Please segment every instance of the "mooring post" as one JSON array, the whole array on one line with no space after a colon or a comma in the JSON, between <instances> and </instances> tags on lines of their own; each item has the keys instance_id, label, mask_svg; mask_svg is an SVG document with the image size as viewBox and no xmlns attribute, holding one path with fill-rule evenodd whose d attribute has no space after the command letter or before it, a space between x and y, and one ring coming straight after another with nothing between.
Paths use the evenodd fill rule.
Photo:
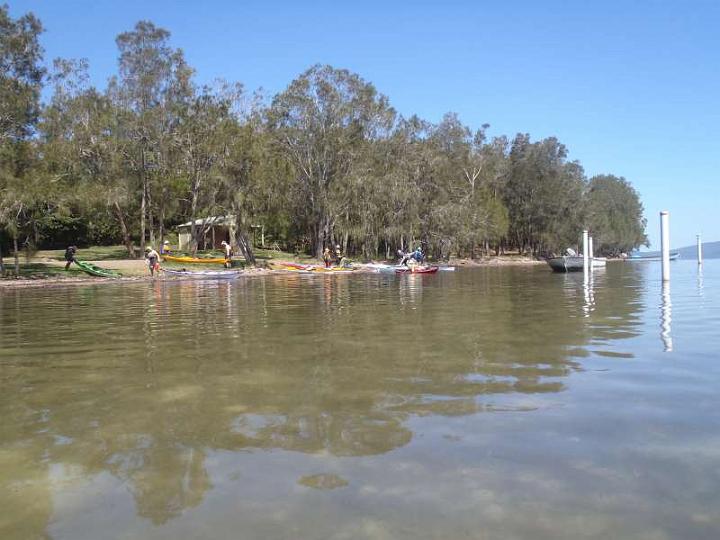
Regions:
<instances>
[{"instance_id":1,"label":"mooring post","mask_svg":"<svg viewBox=\"0 0 720 540\"><path fill-rule=\"evenodd\" d=\"M589 253L589 257L592 264L592 260L594 257L594 241L592 236L590 236L589 239L589 247L588 251Z\"/></svg>"},{"instance_id":2,"label":"mooring post","mask_svg":"<svg viewBox=\"0 0 720 540\"><path fill-rule=\"evenodd\" d=\"M670 249L669 226L669 211L660 211L661 232L661 246L662 268L662 281L670 281Z\"/></svg>"},{"instance_id":3,"label":"mooring post","mask_svg":"<svg viewBox=\"0 0 720 540\"><path fill-rule=\"evenodd\" d=\"M587 276L589 267L589 252L588 254L589 246L589 236L587 230L583 230L583 272L585 276Z\"/></svg>"},{"instance_id":4,"label":"mooring post","mask_svg":"<svg viewBox=\"0 0 720 540\"><path fill-rule=\"evenodd\" d=\"M702 265L703 261L702 256L702 245L701 236L699 233L697 236L697 261L699 265Z\"/></svg>"}]
</instances>

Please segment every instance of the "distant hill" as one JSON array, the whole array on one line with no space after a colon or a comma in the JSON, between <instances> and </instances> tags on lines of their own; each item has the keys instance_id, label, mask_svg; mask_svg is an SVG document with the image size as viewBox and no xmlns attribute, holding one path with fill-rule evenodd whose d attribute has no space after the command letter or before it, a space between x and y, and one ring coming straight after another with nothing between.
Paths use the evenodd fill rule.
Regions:
<instances>
[{"instance_id":1,"label":"distant hill","mask_svg":"<svg viewBox=\"0 0 720 540\"><path fill-rule=\"evenodd\" d=\"M703 248L703 259L711 259L720 258L720 241L716 242L707 242L702 244ZM691 260L696 259L696 245L692 245L677 249L675 248L671 248L671 252L680 252L680 258L686 260ZM650 256L652 255L659 256L661 251L648 251L641 253L645 256Z\"/></svg>"},{"instance_id":2,"label":"distant hill","mask_svg":"<svg viewBox=\"0 0 720 540\"><path fill-rule=\"evenodd\" d=\"M709 259L720 258L720 241L716 242L711 242L703 243L702 245L703 259ZM677 250L680 252L680 258L685 259L696 259L696 245L689 246L683 247Z\"/></svg>"}]
</instances>

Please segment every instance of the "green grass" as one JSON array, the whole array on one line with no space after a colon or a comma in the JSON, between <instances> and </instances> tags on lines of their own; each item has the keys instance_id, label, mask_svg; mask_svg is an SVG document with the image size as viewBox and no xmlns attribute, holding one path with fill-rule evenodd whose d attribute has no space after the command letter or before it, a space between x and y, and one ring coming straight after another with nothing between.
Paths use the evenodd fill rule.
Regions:
<instances>
[{"instance_id":1,"label":"green grass","mask_svg":"<svg viewBox=\"0 0 720 540\"><path fill-rule=\"evenodd\" d=\"M44 263L21 263L20 268L20 273L17 278L22 279L44 279L56 277L88 278L92 277L76 267L72 267L67 271L61 266L48 265ZM12 279L16 278L14 270L14 263L6 264L6 275L0 277L6 279Z\"/></svg>"},{"instance_id":2,"label":"green grass","mask_svg":"<svg viewBox=\"0 0 720 540\"><path fill-rule=\"evenodd\" d=\"M93 246L85 248L79 248L77 254L77 258L81 260L101 261L108 260L116 260L129 259L127 250L123 245L117 246ZM40 250L32 256L38 258L47 258L59 260L64 260L65 249L58 250Z\"/></svg>"},{"instance_id":3,"label":"green grass","mask_svg":"<svg viewBox=\"0 0 720 540\"><path fill-rule=\"evenodd\" d=\"M130 259L124 245L117 246L92 246L78 249L77 258L83 261L109 261ZM268 249L255 248L255 257L259 262L272 260L311 261L315 258L308 255ZM59 261L65 261L65 249L44 249L32 254L30 259L53 259ZM196 252L198 257L222 257L222 252L218 250L205 250ZM24 251L20 256L21 263L28 262ZM232 259L242 262L243 258L238 254ZM5 256L5 261L12 263L12 257ZM175 252L176 255L188 255L180 252ZM142 258L142 254L138 252L138 258Z\"/></svg>"}]
</instances>

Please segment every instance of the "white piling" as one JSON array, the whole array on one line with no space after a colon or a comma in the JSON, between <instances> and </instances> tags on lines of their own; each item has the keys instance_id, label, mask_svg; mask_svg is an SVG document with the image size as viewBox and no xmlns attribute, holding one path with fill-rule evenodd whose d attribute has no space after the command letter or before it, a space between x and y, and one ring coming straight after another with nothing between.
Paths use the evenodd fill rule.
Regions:
<instances>
[{"instance_id":1,"label":"white piling","mask_svg":"<svg viewBox=\"0 0 720 540\"><path fill-rule=\"evenodd\" d=\"M594 243L593 238L591 235L589 238L589 247L588 251L591 262L594 257Z\"/></svg>"},{"instance_id":2,"label":"white piling","mask_svg":"<svg viewBox=\"0 0 720 540\"><path fill-rule=\"evenodd\" d=\"M669 226L669 211L660 211L661 231L661 246L662 268L662 281L670 281L670 249Z\"/></svg>"},{"instance_id":3,"label":"white piling","mask_svg":"<svg viewBox=\"0 0 720 540\"><path fill-rule=\"evenodd\" d=\"M586 277L588 275L589 265L589 256L588 252L589 248L589 236L587 230L583 230L583 272Z\"/></svg>"},{"instance_id":4,"label":"white piling","mask_svg":"<svg viewBox=\"0 0 720 540\"><path fill-rule=\"evenodd\" d=\"M702 253L702 245L701 236L699 233L697 236L697 261L700 266L703 262Z\"/></svg>"}]
</instances>

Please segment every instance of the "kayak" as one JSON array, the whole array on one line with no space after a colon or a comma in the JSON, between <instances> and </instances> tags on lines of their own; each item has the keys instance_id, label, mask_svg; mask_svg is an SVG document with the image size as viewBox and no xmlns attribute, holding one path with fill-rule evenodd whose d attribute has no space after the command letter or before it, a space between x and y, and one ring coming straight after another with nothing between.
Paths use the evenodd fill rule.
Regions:
<instances>
[{"instance_id":1,"label":"kayak","mask_svg":"<svg viewBox=\"0 0 720 540\"><path fill-rule=\"evenodd\" d=\"M100 277L108 277L117 278L122 276L117 272L99 267L91 263L75 259L75 263L80 267L80 269L89 274Z\"/></svg>"},{"instance_id":2,"label":"kayak","mask_svg":"<svg viewBox=\"0 0 720 540\"><path fill-rule=\"evenodd\" d=\"M218 264L223 264L226 262L225 258L197 258L181 256L175 256L164 254L163 253L162 257L164 261L184 263L189 263L193 264L195 263Z\"/></svg>"},{"instance_id":3,"label":"kayak","mask_svg":"<svg viewBox=\"0 0 720 540\"><path fill-rule=\"evenodd\" d=\"M332 267L328 268L321 266L314 266L307 269L312 272L319 273L330 273L334 274L341 273L350 273L355 270L354 268L340 267Z\"/></svg>"},{"instance_id":4,"label":"kayak","mask_svg":"<svg viewBox=\"0 0 720 540\"><path fill-rule=\"evenodd\" d=\"M401 274L425 274L434 273L438 272L439 268L438 266L421 266L417 267L408 267L396 270L396 273Z\"/></svg>"},{"instance_id":5,"label":"kayak","mask_svg":"<svg viewBox=\"0 0 720 540\"><path fill-rule=\"evenodd\" d=\"M349 273L355 270L354 268L346 267L330 267L328 268L321 265L305 264L280 262L276 263L269 263L270 268L274 270L279 270L297 272L329 273Z\"/></svg>"},{"instance_id":6,"label":"kayak","mask_svg":"<svg viewBox=\"0 0 720 540\"><path fill-rule=\"evenodd\" d=\"M162 269L164 273L174 276L198 279L235 279L243 272L239 271L194 271L180 270Z\"/></svg>"},{"instance_id":7,"label":"kayak","mask_svg":"<svg viewBox=\"0 0 720 540\"><path fill-rule=\"evenodd\" d=\"M310 270L312 265L305 265L297 263L283 262L269 262L269 267L274 270Z\"/></svg>"}]
</instances>

